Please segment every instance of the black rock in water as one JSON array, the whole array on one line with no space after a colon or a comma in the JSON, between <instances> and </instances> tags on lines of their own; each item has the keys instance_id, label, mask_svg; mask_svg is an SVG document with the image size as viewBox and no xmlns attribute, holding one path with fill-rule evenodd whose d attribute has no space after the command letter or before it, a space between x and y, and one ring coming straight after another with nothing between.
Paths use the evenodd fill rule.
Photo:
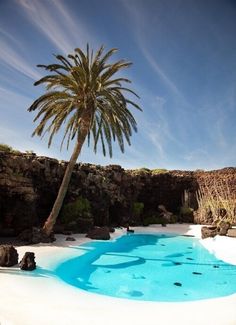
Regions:
<instances>
[{"instance_id":1,"label":"black rock in water","mask_svg":"<svg viewBox=\"0 0 236 325\"><path fill-rule=\"evenodd\" d=\"M177 286L181 287L183 285L181 283L177 282L175 282L174 285Z\"/></svg>"},{"instance_id":2,"label":"black rock in water","mask_svg":"<svg viewBox=\"0 0 236 325\"><path fill-rule=\"evenodd\" d=\"M180 262L173 262L174 265L182 265L182 263Z\"/></svg>"}]
</instances>

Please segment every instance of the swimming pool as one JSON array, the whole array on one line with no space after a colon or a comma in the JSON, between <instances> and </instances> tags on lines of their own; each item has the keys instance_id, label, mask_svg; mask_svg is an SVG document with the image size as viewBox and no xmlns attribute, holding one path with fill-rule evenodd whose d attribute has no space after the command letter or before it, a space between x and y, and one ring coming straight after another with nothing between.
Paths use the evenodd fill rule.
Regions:
<instances>
[{"instance_id":1,"label":"swimming pool","mask_svg":"<svg viewBox=\"0 0 236 325\"><path fill-rule=\"evenodd\" d=\"M68 284L90 292L114 297L138 300L171 302L199 300L227 296L236 293L236 266L224 262L219 260L199 243L198 239L174 234L129 234L108 242L100 241L94 241L78 246L78 250L84 250L83 255L63 261L55 270L56 275Z\"/></svg>"}]
</instances>

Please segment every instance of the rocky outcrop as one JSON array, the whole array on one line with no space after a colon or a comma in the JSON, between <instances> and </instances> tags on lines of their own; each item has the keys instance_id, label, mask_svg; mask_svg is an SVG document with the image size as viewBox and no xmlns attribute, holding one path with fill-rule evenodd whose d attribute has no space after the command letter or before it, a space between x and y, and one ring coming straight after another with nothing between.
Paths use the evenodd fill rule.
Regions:
<instances>
[{"instance_id":1,"label":"rocky outcrop","mask_svg":"<svg viewBox=\"0 0 236 325\"><path fill-rule=\"evenodd\" d=\"M9 245L3 245L1 246L0 247L0 266L3 267L10 267L15 265L18 264L18 255L17 251L13 246Z\"/></svg>"},{"instance_id":2,"label":"rocky outcrop","mask_svg":"<svg viewBox=\"0 0 236 325\"><path fill-rule=\"evenodd\" d=\"M231 227L230 223L222 220L223 221L219 222L217 229L218 229L218 234L222 236L225 236L226 235L228 231Z\"/></svg>"},{"instance_id":3,"label":"rocky outcrop","mask_svg":"<svg viewBox=\"0 0 236 325\"><path fill-rule=\"evenodd\" d=\"M30 228L32 229L27 229L20 233L18 237L19 240L26 243L27 244L31 244L46 243L50 243L54 241L55 239L53 234L52 234L49 236L44 233L42 229L35 227Z\"/></svg>"},{"instance_id":4,"label":"rocky outcrop","mask_svg":"<svg viewBox=\"0 0 236 325\"><path fill-rule=\"evenodd\" d=\"M102 240L109 240L110 238L109 228L107 227L97 227L93 229L94 230L89 231L89 233L85 236L91 239Z\"/></svg>"},{"instance_id":5,"label":"rocky outcrop","mask_svg":"<svg viewBox=\"0 0 236 325\"><path fill-rule=\"evenodd\" d=\"M158 205L158 209L160 213L160 217L164 218L163 219L163 223L171 223L171 219L173 218L173 213L166 210L165 206L163 205Z\"/></svg>"},{"instance_id":6,"label":"rocky outcrop","mask_svg":"<svg viewBox=\"0 0 236 325\"><path fill-rule=\"evenodd\" d=\"M231 193L236 193L236 168L228 168L217 171L206 172L200 171L195 172L181 171L163 171L143 169L137 170L125 170L117 165L111 165L104 167L87 164L77 164L74 169L64 204L73 202L80 196L88 199L91 205L91 218L77 220L76 225L78 231L85 232L94 226L116 226L128 224L133 225L144 225L144 219L159 216L158 206L163 205L167 211L176 216L175 220L182 222L193 222L205 224L209 224L213 221L211 214L199 215L196 211L198 207L196 192L200 184L208 184L213 187L213 180L229 179ZM49 214L55 199L66 168L67 162L45 157L38 157L34 154L28 154L0 152L0 236L10 236L17 235L26 229L30 229L41 226ZM134 202L141 202L145 205L142 214L134 215L132 208ZM178 214L184 201L195 213L187 214ZM60 215L56 226L60 227ZM69 230L75 230L72 226Z\"/></svg>"},{"instance_id":7,"label":"rocky outcrop","mask_svg":"<svg viewBox=\"0 0 236 325\"><path fill-rule=\"evenodd\" d=\"M19 264L21 270L28 271L32 271L36 269L35 256L33 252L26 252Z\"/></svg>"},{"instance_id":8,"label":"rocky outcrop","mask_svg":"<svg viewBox=\"0 0 236 325\"><path fill-rule=\"evenodd\" d=\"M236 237L236 228L230 228L232 229L228 229L227 234L227 236L232 237Z\"/></svg>"},{"instance_id":9,"label":"rocky outcrop","mask_svg":"<svg viewBox=\"0 0 236 325\"><path fill-rule=\"evenodd\" d=\"M217 227L215 226L203 226L201 229L201 233L202 239L204 239L210 237L215 237L218 233Z\"/></svg>"},{"instance_id":10,"label":"rocky outcrop","mask_svg":"<svg viewBox=\"0 0 236 325\"><path fill-rule=\"evenodd\" d=\"M217 224L219 225L207 226L203 226L201 229L202 239L204 239L208 237L214 237L217 235L223 236L227 235L229 236L231 228L231 227L230 223L222 220L222 221ZM233 233L232 231L231 233Z\"/></svg>"},{"instance_id":11,"label":"rocky outcrop","mask_svg":"<svg viewBox=\"0 0 236 325\"><path fill-rule=\"evenodd\" d=\"M34 270L35 269L36 269L35 255L34 252L26 252L23 257L19 264L21 270L30 271Z\"/></svg>"},{"instance_id":12,"label":"rocky outcrop","mask_svg":"<svg viewBox=\"0 0 236 325\"><path fill-rule=\"evenodd\" d=\"M69 236L68 237L67 236L65 240L68 241L75 241L77 240L73 237Z\"/></svg>"}]
</instances>

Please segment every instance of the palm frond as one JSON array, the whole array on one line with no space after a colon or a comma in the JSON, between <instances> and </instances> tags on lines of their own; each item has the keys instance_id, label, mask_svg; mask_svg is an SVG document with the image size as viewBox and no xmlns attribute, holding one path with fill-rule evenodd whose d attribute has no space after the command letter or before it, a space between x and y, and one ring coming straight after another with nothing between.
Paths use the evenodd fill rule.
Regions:
<instances>
[{"instance_id":1,"label":"palm frond","mask_svg":"<svg viewBox=\"0 0 236 325\"><path fill-rule=\"evenodd\" d=\"M50 146L56 134L64 127L64 133L62 138L61 147L62 147L66 139L67 149L70 143L75 137L79 138L82 132L86 131L89 146L92 139L94 152L97 152L98 144L100 141L102 147L102 151L105 156L107 152L112 156L112 145L113 141L117 141L121 151L124 152L125 142L130 146L132 133L137 131L137 124L135 119L130 110L131 107L142 111L139 105L132 100L132 96L140 98L133 90L122 85L127 84L132 82L127 78L117 77L117 73L122 69L128 68L133 63L122 60L113 63L109 63L109 59L118 50L114 48L105 52L104 46L100 47L94 55L90 48L88 44L84 53L80 48L76 48L74 54L70 54L66 57L59 55L55 55L58 62L53 64L38 66L51 73L36 81L35 85L44 85L46 88L46 92L32 103L28 111L37 113L33 121L39 122L32 135L44 136L49 133L48 146Z\"/></svg>"}]
</instances>

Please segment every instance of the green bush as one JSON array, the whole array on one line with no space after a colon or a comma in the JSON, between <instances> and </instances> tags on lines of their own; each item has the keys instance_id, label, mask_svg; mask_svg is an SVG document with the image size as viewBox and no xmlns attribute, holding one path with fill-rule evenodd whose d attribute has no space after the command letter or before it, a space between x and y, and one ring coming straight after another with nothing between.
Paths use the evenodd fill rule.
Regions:
<instances>
[{"instance_id":1,"label":"green bush","mask_svg":"<svg viewBox=\"0 0 236 325\"><path fill-rule=\"evenodd\" d=\"M145 175L150 173L151 172L150 169L146 168L138 168L140 169L136 169L132 170L132 174L139 175L144 175L145 173Z\"/></svg>"},{"instance_id":2,"label":"green bush","mask_svg":"<svg viewBox=\"0 0 236 325\"><path fill-rule=\"evenodd\" d=\"M134 202L132 208L132 212L134 216L138 217L142 214L144 207L144 203L142 202Z\"/></svg>"},{"instance_id":3,"label":"green bush","mask_svg":"<svg viewBox=\"0 0 236 325\"><path fill-rule=\"evenodd\" d=\"M183 206L180 208L180 214L186 216L192 215L193 213L193 209L189 207Z\"/></svg>"},{"instance_id":4,"label":"green bush","mask_svg":"<svg viewBox=\"0 0 236 325\"><path fill-rule=\"evenodd\" d=\"M28 154L34 154L34 151L32 150L26 150L25 153Z\"/></svg>"},{"instance_id":5,"label":"green bush","mask_svg":"<svg viewBox=\"0 0 236 325\"><path fill-rule=\"evenodd\" d=\"M187 206L182 206L181 208L180 206L179 215L179 219L178 217L179 222L183 222L192 223L194 221L193 210L193 209Z\"/></svg>"},{"instance_id":6,"label":"green bush","mask_svg":"<svg viewBox=\"0 0 236 325\"><path fill-rule=\"evenodd\" d=\"M150 172L150 169L143 167L139 169L139 171L144 172Z\"/></svg>"},{"instance_id":7,"label":"green bush","mask_svg":"<svg viewBox=\"0 0 236 325\"><path fill-rule=\"evenodd\" d=\"M6 152L8 153L19 154L22 153L18 150L13 149L12 147L6 144L0 143L0 151Z\"/></svg>"},{"instance_id":8,"label":"green bush","mask_svg":"<svg viewBox=\"0 0 236 325\"><path fill-rule=\"evenodd\" d=\"M143 224L145 226L147 226L151 224L159 224L166 223L166 222L163 217L159 216L158 216L152 215L154 216L149 216L145 218L144 217Z\"/></svg>"},{"instance_id":9,"label":"green bush","mask_svg":"<svg viewBox=\"0 0 236 325\"><path fill-rule=\"evenodd\" d=\"M19 154L17 155L22 154L22 152L18 150L13 149L11 152L14 154Z\"/></svg>"},{"instance_id":10,"label":"green bush","mask_svg":"<svg viewBox=\"0 0 236 325\"><path fill-rule=\"evenodd\" d=\"M80 196L78 199L73 202L64 205L60 214L61 218L61 221L66 224L77 220L80 218L85 218L83 219L90 218L91 216L90 211L91 213L91 207L90 203L87 199Z\"/></svg>"},{"instance_id":11,"label":"green bush","mask_svg":"<svg viewBox=\"0 0 236 325\"><path fill-rule=\"evenodd\" d=\"M167 171L169 170L162 168L163 169L160 168L161 169L156 169L152 170L152 174L155 175L165 173L169 172Z\"/></svg>"},{"instance_id":12,"label":"green bush","mask_svg":"<svg viewBox=\"0 0 236 325\"><path fill-rule=\"evenodd\" d=\"M178 218L177 216L173 214L171 217L170 221L168 222L171 224L173 224L177 222Z\"/></svg>"},{"instance_id":13,"label":"green bush","mask_svg":"<svg viewBox=\"0 0 236 325\"><path fill-rule=\"evenodd\" d=\"M13 151L13 148L10 146L6 144L0 143L0 151L8 152L9 153Z\"/></svg>"}]
</instances>

